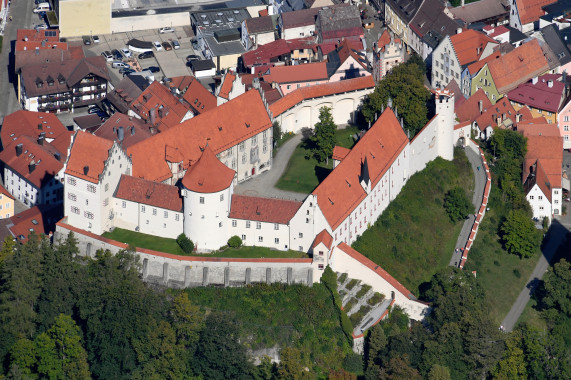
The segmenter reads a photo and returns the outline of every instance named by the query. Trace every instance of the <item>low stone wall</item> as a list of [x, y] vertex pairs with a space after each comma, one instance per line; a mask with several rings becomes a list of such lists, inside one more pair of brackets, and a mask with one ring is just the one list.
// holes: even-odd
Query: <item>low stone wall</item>
[[475, 141], [468, 139], [466, 145], [468, 148], [473, 150], [480, 155], [482, 162], [482, 166], [486, 175], [486, 183], [484, 190], [482, 201], [475, 219], [467, 242], [464, 248], [459, 268], [463, 269], [468, 257], [469, 252], [475, 239], [481, 222], [486, 212], [488, 202], [491, 189], [491, 175], [484, 153]]
[[[212, 285], [219, 286], [244, 286], [253, 283], [279, 283], [312, 285], [318, 278], [313, 278], [312, 259], [278, 258], [224, 258], [179, 256], [136, 247], [136, 254], [140, 257], [142, 264], [142, 277], [143, 281], [173, 288], [181, 288]], [[69, 232], [73, 232], [78, 242], [78, 248], [81, 255], [93, 257], [98, 249], [108, 250], [114, 254], [123, 249], [128, 248], [126, 244], [102, 237], [66, 224], [64, 219], [57, 223], [54, 238], [55, 243], [66, 238]]]

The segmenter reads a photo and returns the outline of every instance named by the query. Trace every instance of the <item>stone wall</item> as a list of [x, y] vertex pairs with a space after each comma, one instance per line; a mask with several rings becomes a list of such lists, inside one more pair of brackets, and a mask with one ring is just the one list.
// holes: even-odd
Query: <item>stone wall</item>
[[[136, 253], [142, 262], [142, 276], [144, 281], [173, 288], [180, 288], [211, 285], [220, 286], [244, 286], [253, 283], [279, 283], [312, 285], [314, 281], [319, 281], [319, 278], [314, 278], [313, 273], [312, 259], [298, 258], [224, 258], [179, 256], [145, 249], [137, 248]], [[114, 254], [121, 250], [128, 248], [126, 244], [102, 237], [66, 224], [66, 218], [57, 223], [54, 239], [55, 244], [66, 238], [69, 232], [73, 232], [78, 244], [80, 255], [93, 257], [98, 249], [108, 250]]]

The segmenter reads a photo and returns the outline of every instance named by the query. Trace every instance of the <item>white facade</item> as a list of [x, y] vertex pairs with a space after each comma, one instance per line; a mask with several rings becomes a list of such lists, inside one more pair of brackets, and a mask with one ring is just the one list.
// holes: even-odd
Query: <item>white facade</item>
[[4, 171], [4, 185], [7, 191], [15, 198], [26, 205], [31, 207], [35, 205], [46, 204], [56, 204], [62, 202], [62, 198], [63, 186], [59, 179], [63, 177], [63, 169], [47, 182], [46, 181], [40, 189], [28, 181], [17, 172], [12, 170], [9, 166], [5, 166]]
[[230, 226], [228, 230], [228, 238], [235, 235], [241, 238], [244, 245], [251, 246], [260, 246], [285, 251], [291, 248], [289, 245], [290, 226], [286, 224], [264, 222], [239, 219], [231, 219], [229, 222]]
[[364, 76], [371, 75], [369, 71], [360, 64], [350, 55], [340, 66], [333, 75], [329, 78], [329, 82], [335, 82], [347, 79]]
[[433, 88], [443, 88], [447, 86], [453, 78], [459, 84], [461, 84], [461, 79], [462, 69], [449, 36], [446, 36], [434, 50], [432, 56], [432, 75], [431, 84]]
[[[547, 196], [542, 191], [536, 183], [526, 195], [526, 198], [531, 206], [534, 218], [539, 218], [540, 220], [546, 217], [551, 221], [553, 213], [552, 206]], [[561, 200], [561, 196], [559, 196], [559, 201]]]
[[149, 205], [117, 198], [113, 198], [114, 206], [114, 226], [125, 229], [135, 231], [146, 234], [175, 239], [183, 230], [183, 213]]
[[509, 22], [510, 26], [521, 31], [522, 33], [526, 33], [530, 32], [534, 30], [534, 24], [533, 22], [522, 25], [519, 13], [517, 4], [517, 0], [511, 0], [511, 4], [510, 17]]

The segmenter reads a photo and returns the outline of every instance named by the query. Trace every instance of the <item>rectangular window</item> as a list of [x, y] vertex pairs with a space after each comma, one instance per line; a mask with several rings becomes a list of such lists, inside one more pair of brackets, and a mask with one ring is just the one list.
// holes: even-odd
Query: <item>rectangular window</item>
[[153, 215], [157, 215], [157, 211], [156, 208], [153, 208], [152, 213]]
[[77, 198], [76, 194], [70, 193], [68, 193], [68, 199], [73, 200], [71, 201], [76, 201], [77, 199]]
[[246, 235], [242, 234], [241, 237], [242, 241], [246, 241]]
[[96, 186], [91, 184], [88, 184], [87, 186], [87, 190], [90, 192], [95, 193], [96, 191]]
[[318, 268], [319, 270], [323, 270], [324, 268], [324, 264], [318, 264]]
[[126, 201], [122, 201], [122, 208], [126, 208]]
[[222, 202], [224, 199], [224, 194], [220, 194], [220, 201]]
[[569, 126], [564, 126], [564, 131], [569, 131]]
[[261, 229], [261, 222], [257, 222], [256, 225], [256, 229]]
[[237, 227], [237, 221], [236, 220], [232, 220], [232, 227]]
[[109, 203], [109, 199], [107, 198], [106, 197], [103, 204], [104, 208], [106, 205], [107, 207]]
[[259, 236], [258, 239], [259, 242], [263, 242], [263, 236]]
[[164, 211], [164, 218], [168, 218], [168, 212], [166, 211]]
[[144, 213], [145, 213], [145, 207], [143, 204], [141, 207], [141, 212]]
[[80, 209], [78, 207], [72, 206], [71, 208], [71, 212], [75, 214], [79, 214], [80, 213]]
[[279, 224], [275, 223], [277, 224], [274, 224], [274, 230], [279, 230]]
[[298, 235], [299, 238], [303, 238], [303, 233], [300, 232]]
[[75, 186], [76, 184], [76, 179], [71, 177], [67, 177], [67, 183], [72, 186]]
[[200, 197], [199, 199], [199, 203], [202, 204], [204, 204], [204, 197]]
[[246, 221], [246, 228], [250, 228], [251, 224], [250, 225], [250, 221]]
[[93, 219], [94, 217], [93, 213], [86, 211], [85, 210], [84, 215], [87, 219]]
[[105, 184], [105, 191], [108, 191], [109, 189], [109, 184], [107, 184], [109, 183]]
[[532, 201], [534, 198], [533, 194], [532, 196], [529, 197]]
[[567, 122], [569, 121], [569, 116], [567, 115], [568, 116], [564, 116], [564, 121]]
[[275, 240], [274, 238], [275, 244], [279, 244], [279, 238], [275, 238]]
[[175, 221], [179, 221], [180, 216], [177, 212], [175, 215]]

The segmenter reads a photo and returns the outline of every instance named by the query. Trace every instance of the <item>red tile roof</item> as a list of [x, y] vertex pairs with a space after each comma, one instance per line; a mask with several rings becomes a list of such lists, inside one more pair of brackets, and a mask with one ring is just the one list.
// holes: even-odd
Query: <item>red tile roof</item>
[[[339, 47], [339, 43], [338, 41], [334, 41], [332, 42], [328, 42], [319, 44], [318, 46], [321, 51], [322, 56], [326, 56], [331, 52]], [[360, 51], [364, 50], [363, 43], [359, 40], [354, 40], [344, 39], [349, 45], [351, 49], [356, 49], [354, 50]]]
[[499, 45], [499, 43], [481, 32], [470, 29], [469, 28], [461, 33], [450, 36], [451, 41], [455, 52], [461, 66], [474, 62], [479, 60], [486, 46], [490, 43], [495, 45]]
[[469, 65], [468, 66], [469, 73], [473, 76], [474, 75], [487, 63], [493, 60], [497, 59], [501, 57], [501, 51], [497, 50], [490, 55], [483, 59]]
[[[502, 126], [507, 127], [515, 124], [517, 119], [516, 115], [517, 113], [506, 96], [497, 101], [494, 105], [489, 106], [482, 114], [476, 117], [475, 121], [479, 129], [483, 132], [488, 127], [494, 128], [498, 126]], [[509, 119], [512, 124], [501, 125]], [[500, 123], [498, 125], [498, 119], [500, 119]]]
[[[54, 156], [55, 150], [47, 144], [43, 145], [39, 145], [36, 141], [27, 136], [24, 136], [19, 139], [8, 144], [0, 154], [0, 160], [5, 166], [9, 167], [27, 181], [32, 184], [37, 188], [40, 189], [44, 183], [57, 174], [63, 167], [63, 159], [58, 160]], [[22, 153], [17, 156], [17, 146], [22, 143]]]
[[536, 38], [532, 40], [518, 47], [512, 51], [499, 58], [488, 63], [488, 67], [497, 89], [500, 94], [504, 94], [526, 81], [547, 71], [550, 67]]
[[183, 201], [180, 195], [178, 187], [134, 177], [122, 174], [120, 179], [119, 184], [114, 195], [117, 198], [173, 211], [182, 212], [183, 208]]
[[123, 139], [121, 144], [125, 149], [152, 136], [147, 125], [141, 119], [116, 112], [102, 125], [93, 133], [95, 135], [111, 141], [117, 141], [119, 144], [119, 134], [120, 128], [123, 128]]
[[528, 123], [526, 124], [518, 124], [517, 131], [521, 133], [525, 136], [551, 136], [560, 137], [560, 132], [556, 124], [550, 124], [546, 123], [538, 124], [532, 124]]
[[236, 172], [225, 165], [216, 157], [211, 148], [207, 144], [198, 161], [188, 169], [182, 180], [182, 185], [189, 190], [200, 193], [213, 193], [221, 191], [230, 187], [234, 178]]
[[339, 146], [336, 145], [333, 150], [332, 155], [333, 160], [337, 160], [341, 161], [349, 154], [351, 150], [347, 148]]
[[526, 133], [528, 150], [525, 158], [523, 174], [524, 181], [530, 173], [530, 167], [534, 165], [540, 160], [541, 166], [545, 173], [547, 180], [550, 184], [550, 187], [561, 188], [562, 165], [563, 157], [563, 138], [560, 136], [549, 136]]
[[229, 218], [257, 221], [271, 223], [284, 224], [288, 224], [302, 204], [301, 202], [279, 199], [275, 199], [255, 197], [246, 196], [234, 194], [232, 195], [231, 208]]
[[202, 113], [212, 109], [217, 106], [217, 100], [215, 96], [209, 91], [195, 78], [191, 77], [192, 79], [185, 91], [183, 98], [197, 113]]
[[304, 38], [287, 40], [281, 39], [259, 46], [257, 49], [247, 52], [242, 55], [242, 59], [244, 67], [250, 67], [269, 64], [269, 65], [273, 66], [273, 60], [280, 57], [287, 55], [296, 50], [311, 49], [315, 51], [317, 46], [314, 39], [315, 38]]
[[375, 83], [373, 77], [369, 75], [368, 76], [349, 79], [331, 83], [320, 84], [307, 87], [302, 87], [293, 91], [270, 105], [270, 111], [274, 117], [276, 117], [304, 100], [313, 98], [371, 88], [375, 88]]
[[553, 3], [557, 2], [557, 0], [516, 0], [518, 13], [519, 13], [520, 21], [522, 25], [536, 21], [542, 16], [546, 14], [542, 9], [542, 7]]
[[275, 29], [273, 19], [272, 21], [272, 16], [267, 15], [265, 16], [256, 17], [247, 19], [244, 21], [246, 29], [249, 34], [266, 33], [271, 32], [273, 33]]
[[323, 243], [330, 250], [333, 242], [333, 238], [332, 237], [327, 230], [324, 229], [316, 236], [312, 245], [312, 249], [316, 247], [318, 244]]
[[318, 7], [316, 8], [303, 9], [301, 10], [281, 13], [283, 29], [287, 29], [305, 26], [315, 25], [317, 15], [322, 8]]
[[179, 101], [180, 100], [158, 81], [153, 81], [131, 105], [131, 110], [137, 114], [154, 128], [162, 132], [179, 124], [190, 109], [187, 105]]
[[74, 140], [65, 172], [66, 175], [71, 175], [93, 183], [99, 183], [99, 175], [103, 173], [106, 162], [109, 156], [109, 152], [113, 145], [112, 141], [90, 134], [86, 132], [78, 131]]
[[473, 121], [481, 114], [480, 109], [481, 107], [482, 112], [491, 106], [491, 102], [485, 93], [483, 89], [480, 89], [460, 105], [455, 107], [456, 116], [460, 122], [469, 121]]
[[258, 91], [251, 90], [212, 110], [196, 116], [162, 133], [157, 134], [143, 141], [128, 148], [128, 153], [132, 154], [133, 166], [133, 176], [161, 182], [171, 177], [172, 173], [165, 159], [165, 150], [167, 146], [179, 151], [183, 158], [183, 165], [185, 169], [198, 160], [202, 154], [201, 149], [208, 145], [214, 153], [218, 154], [259, 133], [270, 128], [272, 124]]
[[371, 180], [371, 187], [374, 187], [390, 167], [398, 155], [405, 147], [409, 140], [391, 109], [386, 109], [371, 128], [363, 136], [350, 152], [312, 193], [316, 196], [319, 206], [332, 230], [336, 229], [360, 203], [367, 195], [359, 181], [363, 161], [367, 159], [369, 175]]
[[225, 75], [221, 86], [217, 95], [225, 99], [229, 99], [229, 94], [232, 89], [233, 83], [236, 78], [236, 76], [233, 72], [229, 71]]
[[405, 287], [387, 272], [377, 264], [372, 261], [345, 243], [340, 243], [337, 247], [345, 253], [378, 274], [380, 276], [398, 291], [408, 299], [415, 299], [414, 295]]
[[14, 225], [9, 228], [10, 232], [22, 243], [26, 242], [29, 234], [33, 231], [38, 235], [44, 234], [47, 235], [54, 232], [57, 221], [61, 219], [62, 215], [62, 209], [61, 205], [39, 205], [26, 210], [11, 217], [10, 219]]
[[288, 66], [276, 66], [269, 68], [269, 72], [263, 76], [264, 81], [270, 83], [274, 82], [282, 84], [289, 83], [319, 81], [328, 80], [328, 76], [326, 62], [321, 62], [310, 63]]
[[560, 81], [563, 75], [557, 74], [546, 74], [539, 77], [536, 85], [531, 82], [523, 83], [508, 93], [508, 98], [512, 101], [537, 109], [544, 110], [555, 113], [559, 111], [564, 104], [565, 96], [565, 84]]
[[1, 194], [13, 200], [15, 199], [5, 188], [4, 186], [0, 185], [0, 194]]

